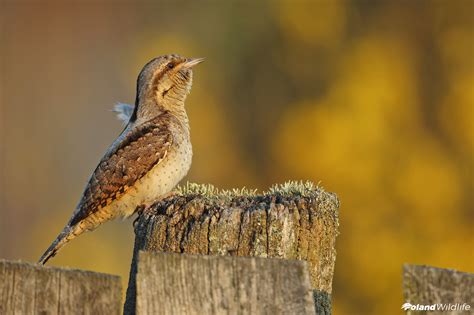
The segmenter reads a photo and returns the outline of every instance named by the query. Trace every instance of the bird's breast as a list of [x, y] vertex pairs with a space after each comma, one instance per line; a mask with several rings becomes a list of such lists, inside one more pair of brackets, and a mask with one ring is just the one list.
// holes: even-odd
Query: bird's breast
[[173, 189], [186, 175], [190, 168], [192, 159], [192, 147], [190, 141], [184, 140], [170, 148], [163, 160], [157, 164], [133, 186], [129, 188], [126, 194], [116, 202], [115, 206], [117, 212], [126, 217], [133, 214], [137, 206], [142, 205], [149, 205], [173, 190]]

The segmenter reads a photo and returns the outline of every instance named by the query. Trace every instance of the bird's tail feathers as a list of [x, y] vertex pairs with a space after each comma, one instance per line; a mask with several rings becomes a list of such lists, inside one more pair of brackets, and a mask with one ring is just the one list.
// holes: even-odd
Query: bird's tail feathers
[[73, 230], [68, 224], [62, 231], [41, 257], [38, 262], [39, 264], [44, 265], [50, 258], [54, 257], [61, 248], [72, 239], [76, 236], [73, 234]]

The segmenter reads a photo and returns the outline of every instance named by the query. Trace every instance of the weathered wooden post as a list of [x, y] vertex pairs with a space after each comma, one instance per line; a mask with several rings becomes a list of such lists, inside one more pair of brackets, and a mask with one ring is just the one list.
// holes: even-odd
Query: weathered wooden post
[[122, 291], [120, 277], [116, 276], [87, 271], [58, 268], [40, 266], [22, 262], [15, 262], [0, 260], [0, 314], [120, 314], [121, 310]]
[[167, 253], [154, 253], [140, 251], [136, 285], [136, 315], [153, 314], [177, 314], [198, 315], [205, 314], [209, 315], [226, 314], [289, 314], [314, 315], [315, 311], [313, 299], [313, 294], [305, 261], [250, 257], [194, 255]]
[[136, 238], [124, 314], [134, 314], [136, 309], [136, 279], [138, 255], [140, 250], [156, 252], [169, 252], [193, 254], [284, 258], [289, 259], [305, 260], [308, 264], [311, 283], [315, 296], [317, 314], [329, 314], [331, 310], [330, 298], [336, 254], [335, 242], [338, 231], [338, 211], [339, 203], [335, 194], [326, 192], [310, 183], [288, 183], [284, 185], [275, 186], [267, 193], [260, 195], [248, 190], [234, 191], [218, 191], [212, 186], [189, 184], [180, 190], [177, 195], [157, 203], [143, 212], [138, 219], [135, 229]]
[[[429, 266], [404, 264], [403, 269], [403, 289], [405, 302], [411, 304], [406, 306], [407, 314], [417, 314], [426, 312], [430, 314], [472, 314], [474, 311], [474, 274], [466, 273], [448, 269], [437, 268]], [[422, 309], [427, 306], [433, 309]]]

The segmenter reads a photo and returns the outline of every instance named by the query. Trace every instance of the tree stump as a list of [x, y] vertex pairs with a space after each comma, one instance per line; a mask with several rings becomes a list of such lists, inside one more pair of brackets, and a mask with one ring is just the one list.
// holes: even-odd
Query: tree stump
[[124, 314], [134, 314], [136, 305], [136, 279], [138, 254], [140, 250], [156, 252], [169, 252], [193, 254], [264, 257], [306, 260], [308, 264], [311, 283], [314, 290], [317, 314], [330, 314], [331, 310], [330, 298], [336, 254], [335, 242], [338, 231], [338, 212], [339, 202], [335, 194], [326, 192], [321, 187], [316, 187], [311, 183], [299, 183], [292, 182], [272, 187], [269, 191], [260, 195], [248, 190], [219, 191], [210, 185], [189, 184], [179, 189], [176, 195], [159, 202], [144, 210], [138, 218], [135, 227], [136, 236]]

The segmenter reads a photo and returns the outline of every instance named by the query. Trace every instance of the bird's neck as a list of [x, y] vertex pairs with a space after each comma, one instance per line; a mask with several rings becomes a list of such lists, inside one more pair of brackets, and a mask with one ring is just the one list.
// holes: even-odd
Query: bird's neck
[[167, 109], [169, 113], [175, 117], [179, 122], [180, 123], [185, 134], [189, 136], [189, 128], [190, 130], [189, 124], [189, 120], [184, 106], [184, 102], [181, 102], [183, 103], [179, 106], [172, 107]]
[[179, 121], [183, 128], [183, 132], [189, 133], [189, 120], [185, 109], [184, 100], [176, 100], [172, 102], [168, 102], [164, 104], [158, 104], [152, 101], [140, 102], [136, 108], [135, 119], [134, 124], [138, 125], [147, 121], [162, 114], [162, 113], [167, 112], [174, 116]]

